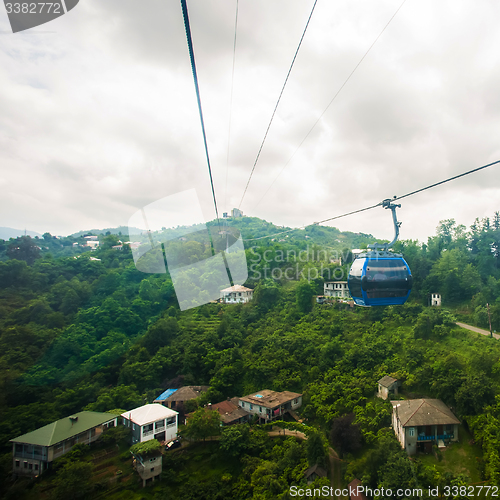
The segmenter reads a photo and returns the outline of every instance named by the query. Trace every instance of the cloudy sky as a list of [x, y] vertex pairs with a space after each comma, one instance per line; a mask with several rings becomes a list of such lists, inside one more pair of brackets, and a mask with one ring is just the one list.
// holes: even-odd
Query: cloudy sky
[[[407, 0], [329, 108], [328, 104], [397, 10], [403, 0], [319, 0], [241, 208], [246, 213], [281, 225], [299, 226], [367, 206], [500, 159], [500, 4], [496, 2]], [[215, 217], [180, 3], [176, 0], [81, 0], [77, 7], [55, 21], [26, 32], [12, 34], [4, 7], [0, 6], [0, 225], [62, 235], [85, 229], [124, 225], [139, 208], [194, 187], [206, 220]], [[310, 0], [239, 0], [238, 25], [233, 79], [233, 52], [236, 0], [187, 0], [219, 213], [238, 207], [273, 110], [314, 1]], [[475, 217], [492, 216], [500, 207], [500, 165], [404, 200], [399, 216], [402, 221], [401, 238], [427, 240], [441, 219], [453, 218], [469, 227]], [[381, 208], [334, 222], [339, 229], [371, 233], [379, 237], [392, 238], [391, 215]], [[164, 226], [186, 222], [190, 207], [181, 207]], [[306, 135], [323, 113], [321, 119], [306, 140]]]

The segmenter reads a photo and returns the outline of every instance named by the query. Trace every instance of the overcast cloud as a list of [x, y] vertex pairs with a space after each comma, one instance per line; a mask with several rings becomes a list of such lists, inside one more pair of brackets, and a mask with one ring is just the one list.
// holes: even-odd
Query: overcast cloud
[[[400, 195], [500, 158], [500, 39], [498, 2], [408, 0], [301, 147], [297, 147], [402, 2], [391, 0], [319, 0], [241, 208], [245, 213], [282, 225], [299, 226], [367, 206], [394, 195]], [[205, 217], [212, 219], [214, 211], [180, 4], [173, 0], [82, 0], [74, 10], [54, 21], [24, 33], [11, 34], [5, 9], [0, 5], [0, 225], [64, 235], [84, 229], [123, 225], [140, 207], [186, 189], [196, 188]], [[219, 212], [238, 206], [268, 123], [314, 1], [310, 0], [240, 0], [235, 64], [229, 157], [227, 161], [236, 0], [187, 0]], [[478, 217], [492, 216], [500, 207], [500, 170], [498, 166], [401, 201], [401, 238], [427, 240], [441, 219], [452, 218], [468, 226]], [[392, 238], [391, 214], [379, 209], [336, 221], [335, 227]]]

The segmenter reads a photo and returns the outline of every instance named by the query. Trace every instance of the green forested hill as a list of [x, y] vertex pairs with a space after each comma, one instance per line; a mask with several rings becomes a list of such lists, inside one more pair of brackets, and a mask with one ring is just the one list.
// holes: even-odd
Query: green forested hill
[[[169, 275], [145, 275], [135, 269], [129, 249], [111, 250], [117, 236], [102, 236], [100, 249], [90, 252], [44, 234], [47, 250], [40, 253], [36, 240], [22, 239], [4, 243], [4, 259], [0, 264], [0, 434], [2, 483], [6, 486], [11, 466], [9, 439], [83, 409], [104, 411], [116, 408], [129, 409], [153, 400], [174, 378], [186, 384], [210, 385], [211, 389], [200, 403], [214, 402], [265, 388], [304, 393], [303, 417], [327, 437], [333, 429], [346, 425], [363, 451], [352, 449], [345, 478], [359, 476], [374, 486], [385, 481], [383, 472], [396, 460], [405, 460], [386, 439], [388, 407], [372, 401], [377, 379], [387, 374], [401, 378], [407, 395], [439, 398], [454, 408], [459, 418], [475, 432], [475, 440], [483, 445], [484, 456], [474, 476], [498, 483], [499, 440], [500, 350], [497, 341], [455, 328], [450, 310], [470, 323], [487, 326], [486, 301], [490, 304], [494, 328], [500, 330], [499, 220], [498, 213], [493, 220], [477, 221], [469, 232], [452, 221], [443, 221], [436, 234], [425, 244], [408, 241], [398, 243], [416, 278], [410, 302], [402, 307], [344, 310], [345, 305], [323, 306], [313, 303], [313, 294], [321, 293], [323, 280], [345, 271], [312, 233], [325, 228], [312, 227], [311, 239], [278, 241], [260, 240], [246, 250], [250, 269], [248, 285], [255, 288], [254, 301], [245, 305], [209, 304], [180, 313]], [[419, 478], [433, 484], [445, 480], [441, 472], [421, 464]], [[426, 308], [428, 292], [441, 292], [448, 312]], [[277, 272], [291, 266], [299, 272], [290, 279]], [[373, 465], [370, 453], [379, 453], [379, 465]], [[447, 480], [467, 481], [453, 474]], [[306, 259], [298, 258], [304, 249], [309, 253]], [[391, 481], [404, 481], [404, 477], [394, 476]], [[255, 228], [248, 235], [259, 236]]]

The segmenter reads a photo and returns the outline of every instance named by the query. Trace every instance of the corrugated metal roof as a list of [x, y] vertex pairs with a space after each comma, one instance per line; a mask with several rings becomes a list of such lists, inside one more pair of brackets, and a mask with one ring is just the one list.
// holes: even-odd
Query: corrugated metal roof
[[157, 401], [162, 401], [166, 399], [170, 396], [175, 392], [178, 390], [176, 389], [168, 389], [165, 391], [159, 396], [154, 400]]
[[58, 420], [38, 429], [12, 439], [11, 442], [23, 443], [44, 446], [50, 446], [70, 438], [112, 420], [118, 416], [108, 413], [86, 411], [82, 411], [71, 416]]
[[378, 380], [378, 384], [382, 385], [382, 386], [387, 388], [391, 386], [394, 382], [397, 382], [397, 379], [394, 378], [389, 376], [385, 376]]

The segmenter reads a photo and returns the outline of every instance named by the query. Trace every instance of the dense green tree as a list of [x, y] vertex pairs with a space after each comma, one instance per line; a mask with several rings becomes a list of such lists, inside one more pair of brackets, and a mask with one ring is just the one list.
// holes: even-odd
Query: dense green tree
[[201, 440], [205, 441], [206, 438], [220, 434], [220, 415], [216, 410], [212, 410], [205, 408], [198, 408], [189, 418], [185, 432], [186, 436], [194, 440]]
[[313, 306], [313, 289], [309, 282], [304, 280], [297, 285], [296, 290], [296, 299], [298, 307], [301, 312], [306, 313], [311, 311]]
[[18, 238], [10, 243], [7, 249], [7, 254], [10, 259], [20, 260], [25, 261], [30, 267], [40, 256], [40, 249], [33, 239], [28, 236], [23, 236]]
[[228, 455], [232, 457], [239, 458], [248, 450], [250, 445], [249, 438], [250, 431], [248, 426], [244, 425], [231, 425], [223, 428], [220, 439], [220, 448]]
[[362, 437], [359, 425], [354, 423], [355, 418], [355, 414], [350, 414], [334, 419], [330, 433], [330, 441], [332, 445], [339, 453], [342, 457], [346, 453], [352, 453], [360, 449], [362, 444]]
[[318, 432], [314, 432], [308, 436], [307, 445], [307, 455], [308, 461], [310, 466], [317, 464], [323, 467], [327, 467], [327, 451], [324, 442], [321, 436]]
[[92, 488], [90, 481], [92, 473], [92, 465], [87, 462], [74, 461], [68, 463], [58, 471], [54, 480], [55, 488], [55, 498], [63, 500], [71, 499], [72, 500], [86, 497]]

